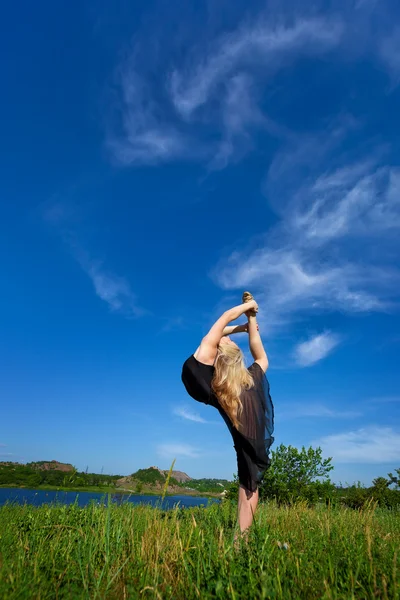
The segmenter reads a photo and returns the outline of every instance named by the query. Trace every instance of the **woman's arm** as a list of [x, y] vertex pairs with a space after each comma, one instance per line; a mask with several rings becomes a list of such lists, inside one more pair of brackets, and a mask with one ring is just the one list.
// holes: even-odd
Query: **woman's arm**
[[224, 331], [227, 325], [238, 318], [243, 314], [250, 309], [257, 311], [258, 307], [257, 303], [253, 300], [250, 302], [245, 304], [241, 304], [230, 309], [224, 312], [222, 316], [216, 321], [204, 338], [203, 338], [199, 347], [196, 351], [195, 356], [199, 361], [208, 364], [213, 364], [217, 353], [217, 348], [220, 341], [224, 334]]
[[[236, 326], [228, 326], [224, 328], [223, 335], [226, 336], [238, 333], [248, 333], [248, 323], [246, 323]], [[257, 331], [258, 329], [258, 323], [257, 325]]]
[[248, 327], [247, 323], [235, 326], [226, 326], [223, 331], [223, 336], [226, 336], [238, 333], [242, 333], [247, 332]]
[[248, 314], [248, 322], [249, 344], [250, 350], [255, 362], [258, 363], [265, 373], [268, 368], [269, 361], [260, 336], [258, 329], [257, 321], [255, 316]]

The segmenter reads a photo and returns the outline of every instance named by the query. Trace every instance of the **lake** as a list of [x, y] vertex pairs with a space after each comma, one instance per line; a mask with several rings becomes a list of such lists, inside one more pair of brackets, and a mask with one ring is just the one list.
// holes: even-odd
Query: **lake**
[[[90, 492], [61, 491], [49, 490], [41, 490], [14, 488], [0, 488], [0, 507], [7, 502], [22, 504], [28, 504], [36, 506], [53, 503], [72, 504], [76, 502], [78, 506], [82, 507], [86, 506], [93, 501], [99, 503], [107, 503], [107, 494], [102, 493]], [[177, 495], [175, 496], [166, 496], [162, 504], [162, 509], [170, 509], [177, 505], [184, 508], [204, 505], [205, 507], [209, 503], [220, 502], [220, 499], [191, 496]], [[161, 496], [143, 495], [133, 495], [113, 493], [110, 497], [112, 502], [119, 504], [126, 502], [134, 504], [148, 504], [153, 506], [161, 504]]]

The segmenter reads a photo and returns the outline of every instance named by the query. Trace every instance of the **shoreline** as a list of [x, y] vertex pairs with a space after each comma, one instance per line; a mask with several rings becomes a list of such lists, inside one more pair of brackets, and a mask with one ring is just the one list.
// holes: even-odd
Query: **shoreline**
[[[161, 496], [163, 495], [162, 491], [154, 491], [142, 490], [140, 493], [135, 491], [124, 488], [114, 488], [106, 487], [102, 488], [91, 486], [74, 487], [42, 486], [38, 486], [33, 488], [14, 484], [0, 484], [0, 489], [7, 489], [5, 488], [45, 491], [76, 492], [111, 494], [118, 494], [140, 496]], [[165, 497], [180, 496], [215, 498], [222, 498], [221, 495], [210, 493], [185, 493], [182, 489], [182, 492], [166, 492]]]

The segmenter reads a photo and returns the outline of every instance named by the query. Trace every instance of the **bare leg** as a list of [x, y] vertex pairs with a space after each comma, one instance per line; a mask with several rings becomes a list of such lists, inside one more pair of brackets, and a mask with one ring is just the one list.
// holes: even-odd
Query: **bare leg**
[[239, 485], [238, 504], [238, 520], [241, 534], [246, 537], [248, 530], [252, 523], [255, 512], [258, 504], [259, 495], [258, 488], [255, 492], [251, 492], [241, 484]]

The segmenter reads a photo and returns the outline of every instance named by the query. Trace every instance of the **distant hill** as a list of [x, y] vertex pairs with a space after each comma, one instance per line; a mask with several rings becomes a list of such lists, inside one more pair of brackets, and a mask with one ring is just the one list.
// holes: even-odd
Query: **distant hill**
[[[185, 473], [180, 471], [172, 471], [167, 490], [170, 493], [187, 493], [191, 494], [202, 493], [210, 493], [216, 495], [222, 495], [227, 486], [228, 488], [230, 481], [222, 479], [193, 479]], [[160, 469], [155, 466], [144, 469], [140, 469], [131, 475], [117, 480], [116, 485], [122, 488], [144, 493], [146, 491], [158, 492], [164, 488], [169, 471]]]
[[[172, 477], [179, 482], [183, 482], [190, 481], [192, 478], [185, 473], [180, 471], [173, 470], [171, 474], [171, 478]], [[149, 467], [149, 469], [155, 469], [159, 471], [164, 477], [168, 477], [169, 470], [162, 470], [155, 466], [151, 466], [153, 467]]]
[[59, 471], [67, 472], [76, 471], [72, 464], [67, 463], [63, 463], [53, 460], [51, 461], [40, 461], [28, 463], [26, 466], [33, 468], [31, 469], [46, 471], [54, 470]]
[[[135, 488], [140, 489], [145, 486], [158, 490], [164, 487], [167, 478], [165, 472], [155, 467], [151, 467], [146, 469], [140, 469], [131, 475], [126, 477], [122, 477], [116, 481], [116, 485], [122, 487], [130, 487], [135, 486]], [[169, 482], [170, 486], [178, 485], [178, 480], [173, 477], [171, 477]]]
[[[162, 487], [165, 483], [167, 479], [169, 471], [167, 470], [162, 470], [155, 466], [144, 469], [140, 469], [128, 477], [124, 477], [117, 481], [117, 485], [132, 482], [139, 482], [146, 484], [154, 485], [157, 487]], [[179, 471], [172, 471], [169, 484], [174, 485], [191, 481], [191, 478], [186, 473]]]

